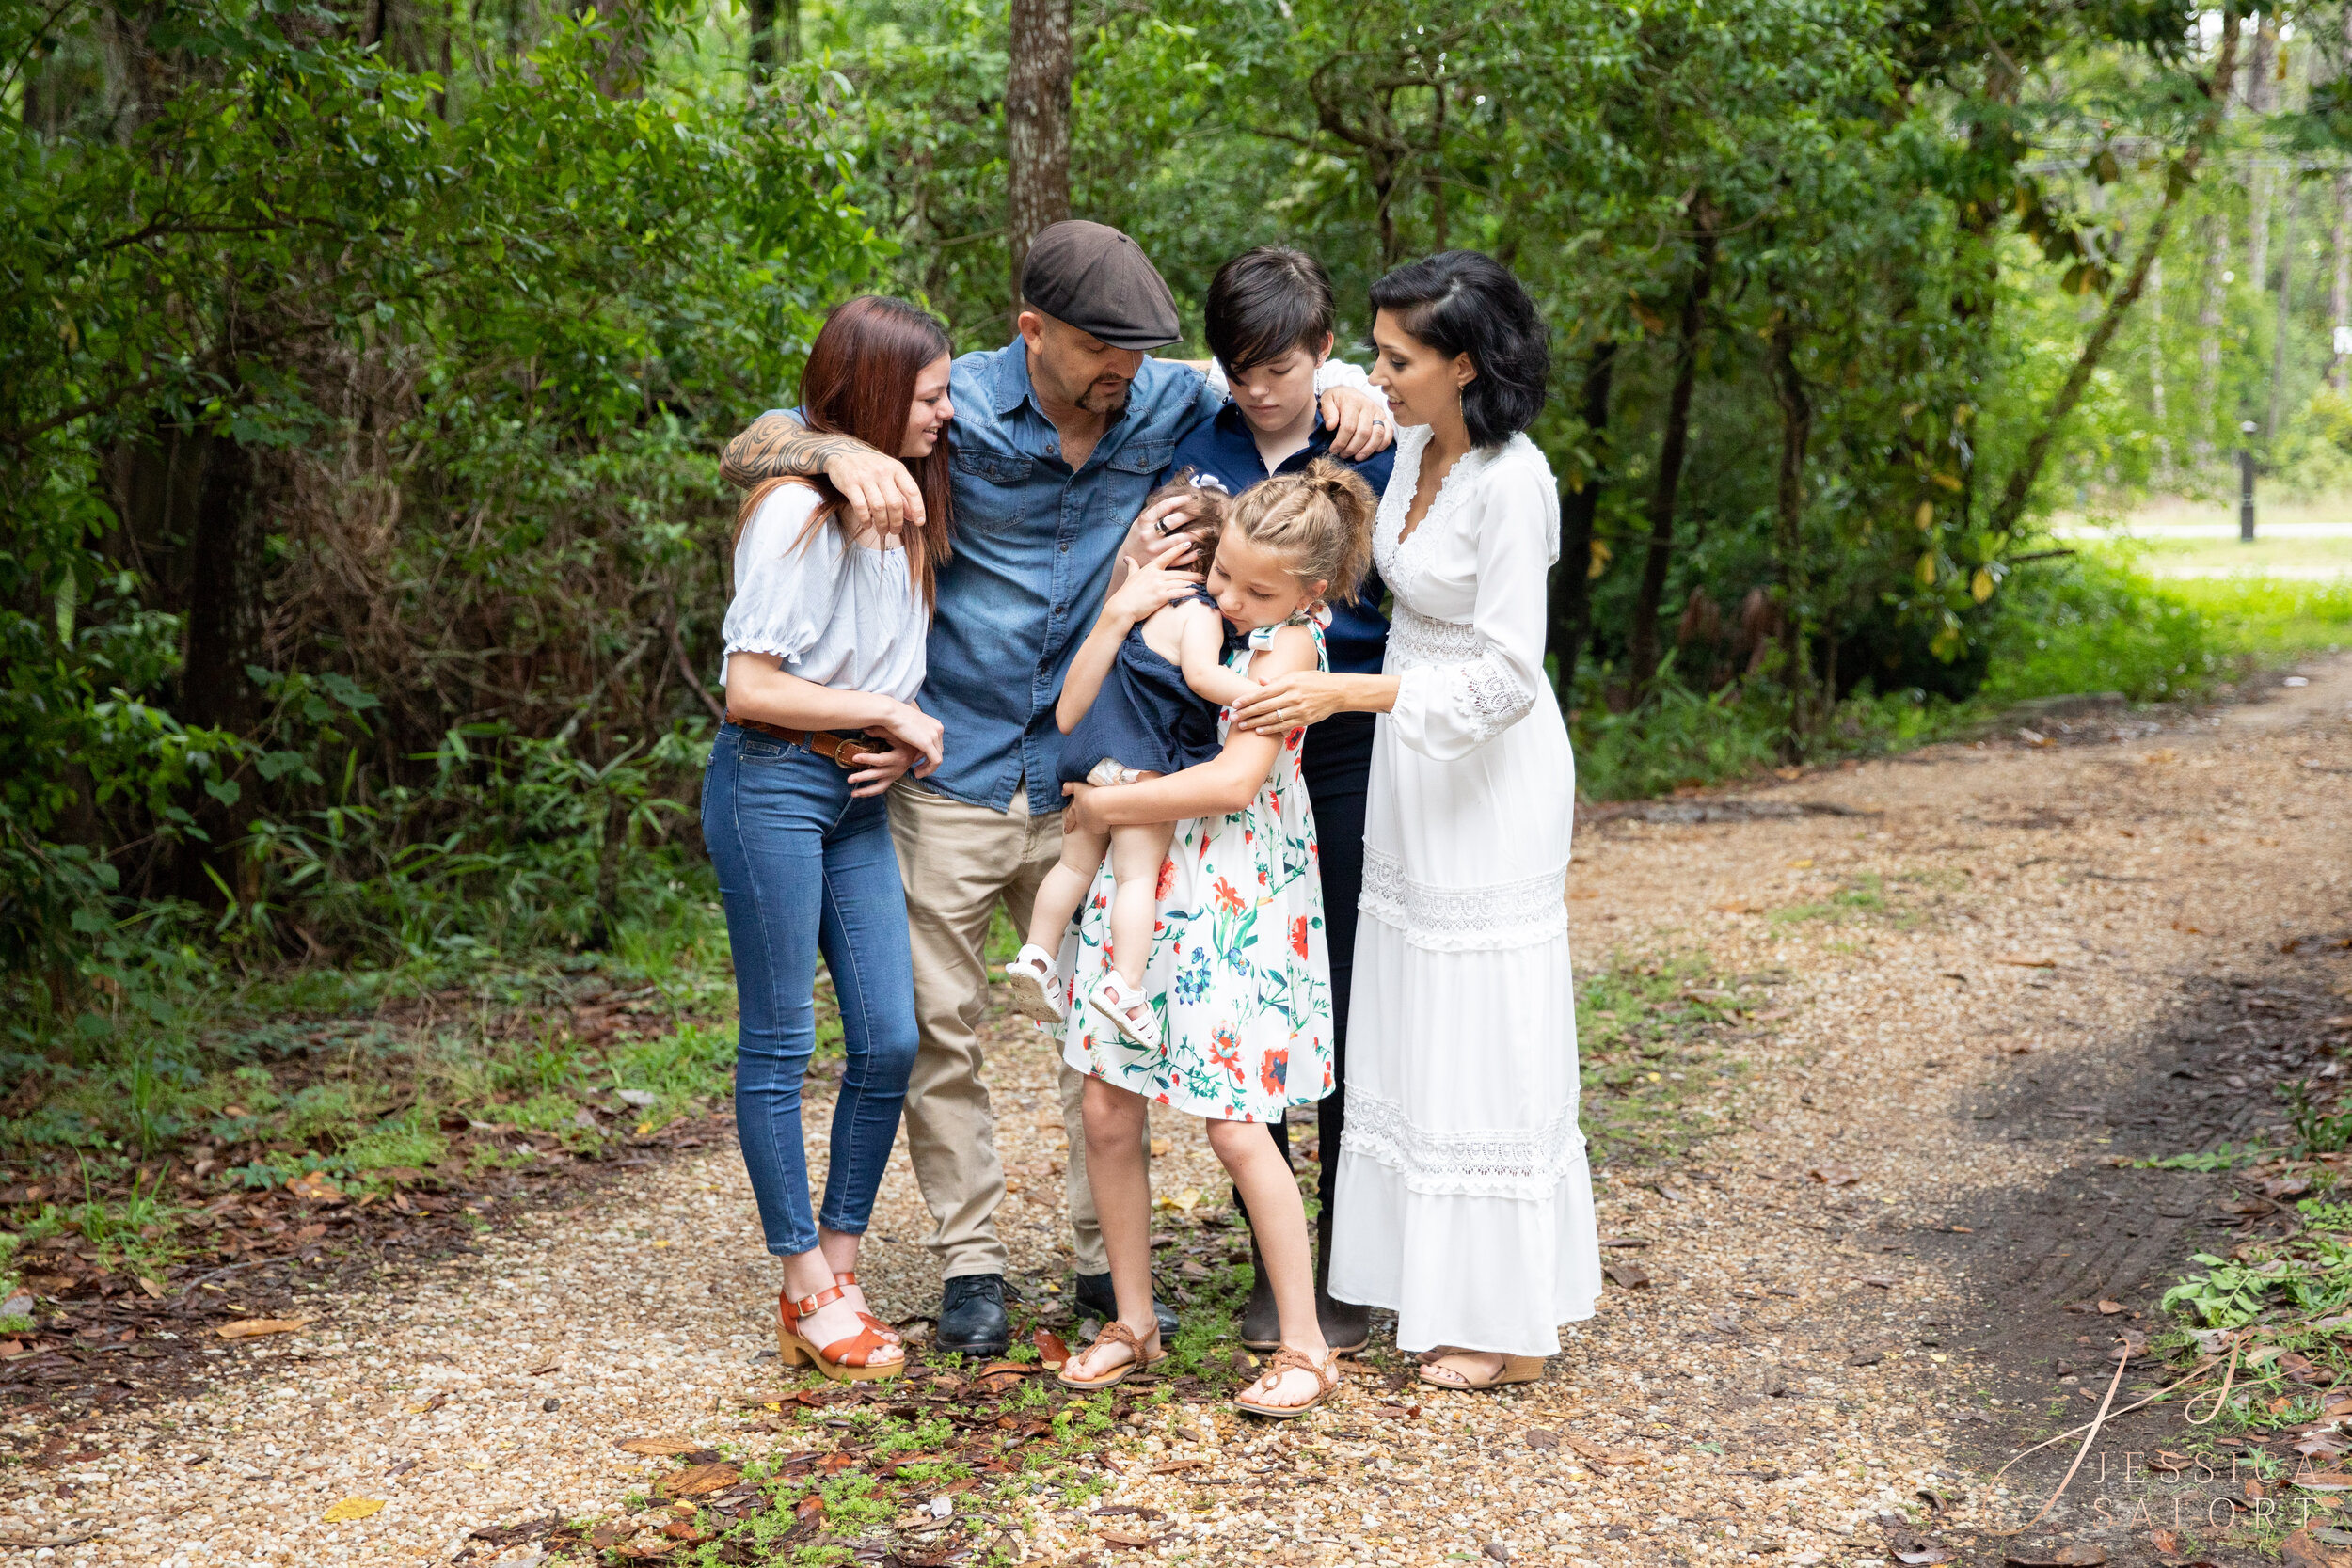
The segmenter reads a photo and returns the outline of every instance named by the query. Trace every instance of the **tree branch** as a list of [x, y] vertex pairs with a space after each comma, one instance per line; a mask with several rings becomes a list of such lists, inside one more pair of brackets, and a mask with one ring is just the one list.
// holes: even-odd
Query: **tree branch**
[[2071, 415], [2123, 320], [2141, 294], [2166, 238], [2180, 199], [2220, 125], [2235, 71], [2241, 21], [2233, 7], [2225, 10], [2218, 54], [2206, 87], [2208, 105], [2199, 121], [2192, 144], [2168, 170], [2164, 198], [2145, 238], [2123, 288], [2112, 296], [2017, 467], [2011, 471], [1990, 521], [1994, 533], [2013, 532], [2064, 421]]

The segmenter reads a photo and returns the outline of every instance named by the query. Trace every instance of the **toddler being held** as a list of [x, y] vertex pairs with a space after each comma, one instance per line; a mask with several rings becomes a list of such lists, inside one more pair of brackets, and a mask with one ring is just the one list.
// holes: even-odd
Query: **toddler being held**
[[[1256, 684], [1224, 667], [1228, 627], [1215, 597], [1198, 585], [1129, 627], [1096, 683], [1085, 678], [1102, 661], [1080, 659], [1057, 704], [1057, 720], [1064, 735], [1059, 781], [1109, 786], [1159, 778], [1209, 760], [1220, 752], [1217, 715], [1253, 693]], [[1173, 823], [1155, 823], [1100, 832], [1064, 831], [1059, 860], [1040, 884], [1024, 948], [1007, 967], [1015, 1010], [1049, 1026], [1063, 1022], [1065, 1004], [1053, 956], [1108, 852], [1116, 883], [1110, 919], [1118, 964], [1087, 1001], [1138, 1044], [1158, 1045], [1158, 1025], [1137, 992], [1152, 930], [1158, 876], [1172, 838]], [[1116, 594], [1130, 569], [1167, 558], [1167, 547], [1176, 537], [1190, 539], [1194, 562], [1214, 560], [1228, 514], [1229, 499], [1213, 484], [1195, 486], [1187, 471], [1148, 497], [1119, 559], [1110, 591]], [[1193, 497], [1192, 512], [1160, 520], [1161, 503], [1178, 497]]]

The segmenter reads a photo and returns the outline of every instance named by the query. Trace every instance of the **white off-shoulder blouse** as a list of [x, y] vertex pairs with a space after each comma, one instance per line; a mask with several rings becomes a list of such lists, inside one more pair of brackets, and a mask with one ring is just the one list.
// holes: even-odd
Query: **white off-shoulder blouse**
[[912, 701], [925, 679], [928, 618], [911, 578], [908, 555], [901, 546], [879, 548], [851, 544], [833, 519], [799, 543], [819, 499], [815, 488], [786, 483], [763, 499], [737, 542], [734, 562], [735, 591], [723, 625], [724, 652], [773, 656], [787, 673], [833, 689], [872, 692]]

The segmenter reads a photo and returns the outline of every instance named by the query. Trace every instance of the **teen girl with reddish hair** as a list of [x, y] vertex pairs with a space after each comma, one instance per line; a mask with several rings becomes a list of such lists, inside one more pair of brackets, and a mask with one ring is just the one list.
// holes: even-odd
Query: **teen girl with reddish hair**
[[[950, 340], [935, 318], [899, 300], [866, 295], [834, 309], [812, 347], [801, 386], [807, 428], [900, 455], [925, 497], [925, 521], [891, 536], [857, 531], [842, 496], [823, 477], [770, 479], [744, 499], [735, 546], [735, 592], [724, 623], [727, 714], [706, 771], [701, 817], [725, 909], [738, 981], [739, 1022], [736, 1098], [739, 1136], [770, 1252], [784, 1261], [778, 1331], [783, 1358], [845, 1381], [897, 1376], [905, 1362], [897, 1336], [869, 1313], [854, 1275], [857, 1253], [894, 1143], [918, 1041], [905, 903], [882, 794], [904, 773], [928, 774], [943, 758], [943, 725], [914, 705], [926, 673], [925, 647], [937, 572], [951, 549], [947, 452]], [[801, 1125], [801, 1085], [814, 1046], [814, 974], [820, 952], [835, 983], [848, 1060], [832, 1123], [830, 1169], [821, 1206], [812, 1209]]]

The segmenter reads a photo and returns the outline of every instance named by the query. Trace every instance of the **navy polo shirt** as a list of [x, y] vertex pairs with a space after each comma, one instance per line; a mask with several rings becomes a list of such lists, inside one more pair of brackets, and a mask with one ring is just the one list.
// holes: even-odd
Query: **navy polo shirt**
[[[1303, 470], [1312, 459], [1329, 455], [1332, 434], [1319, 420], [1306, 446], [1268, 471], [1260, 454], [1251, 429], [1238, 405], [1229, 402], [1211, 419], [1196, 426], [1177, 442], [1168, 467], [1158, 482], [1164, 484], [1186, 467], [1216, 479], [1235, 497], [1273, 474]], [[1375, 570], [1368, 573], [1356, 603], [1334, 605], [1326, 642], [1333, 671], [1377, 674], [1382, 668], [1389, 626], [1377, 608], [1386, 592]], [[1364, 460], [1345, 463], [1366, 481], [1376, 499], [1384, 493], [1393, 466], [1393, 445]]]

